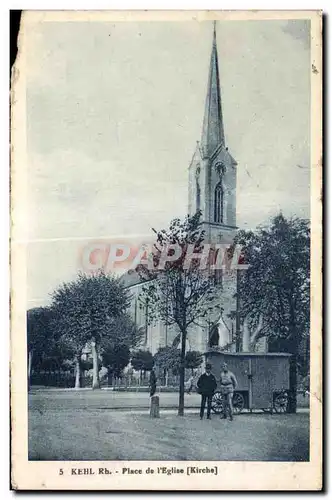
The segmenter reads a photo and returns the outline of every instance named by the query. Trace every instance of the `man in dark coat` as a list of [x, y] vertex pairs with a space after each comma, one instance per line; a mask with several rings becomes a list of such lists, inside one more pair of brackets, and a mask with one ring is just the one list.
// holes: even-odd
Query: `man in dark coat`
[[215, 377], [211, 372], [211, 364], [206, 364], [205, 373], [200, 376], [197, 382], [197, 389], [201, 396], [201, 400], [200, 417], [201, 421], [203, 419], [206, 402], [207, 402], [207, 419], [211, 419], [210, 415], [211, 411], [212, 397], [217, 386], [217, 382]]

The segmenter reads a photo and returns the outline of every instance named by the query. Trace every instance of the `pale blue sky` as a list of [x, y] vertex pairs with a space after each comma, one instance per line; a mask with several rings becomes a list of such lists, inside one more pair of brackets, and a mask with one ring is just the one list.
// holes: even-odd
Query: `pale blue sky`
[[[99, 238], [103, 236], [149, 234], [151, 227], [164, 227], [172, 217], [184, 215], [187, 209], [187, 169], [201, 130], [212, 39], [212, 23], [193, 22], [89, 23], [39, 23], [30, 27], [25, 48], [27, 60], [27, 125], [29, 204], [28, 289], [29, 307], [47, 301], [48, 295], [59, 282], [73, 278], [80, 266], [79, 252], [87, 238]], [[237, 187], [237, 225], [242, 228], [253, 228], [281, 210], [287, 215], [309, 216], [310, 120], [310, 74], [309, 23], [302, 21], [223, 21], [216, 24], [226, 142], [232, 155], [238, 162]], [[61, 238], [57, 243], [48, 239]]]

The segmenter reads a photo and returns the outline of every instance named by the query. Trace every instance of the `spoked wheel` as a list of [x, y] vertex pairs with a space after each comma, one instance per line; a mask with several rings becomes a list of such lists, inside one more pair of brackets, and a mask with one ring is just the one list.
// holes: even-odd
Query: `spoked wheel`
[[[212, 404], [211, 408], [214, 413], [219, 414], [223, 413], [224, 411], [224, 397], [222, 393], [220, 392], [216, 392], [213, 396], [212, 400]], [[233, 408], [234, 414], [238, 414], [242, 412], [245, 403], [243, 395], [241, 393], [235, 392], [233, 396]]]
[[242, 394], [237, 392], [235, 392], [233, 398], [232, 403], [233, 401], [233, 406], [234, 414], [238, 414], [241, 413], [244, 407], [244, 398]]
[[211, 408], [214, 413], [219, 414], [223, 413], [223, 407], [224, 403], [223, 396], [221, 392], [215, 392], [212, 398], [212, 403]]
[[288, 394], [285, 392], [281, 392], [283, 393], [279, 393], [274, 396], [273, 404], [273, 408], [276, 413], [285, 413], [287, 412], [288, 400]]

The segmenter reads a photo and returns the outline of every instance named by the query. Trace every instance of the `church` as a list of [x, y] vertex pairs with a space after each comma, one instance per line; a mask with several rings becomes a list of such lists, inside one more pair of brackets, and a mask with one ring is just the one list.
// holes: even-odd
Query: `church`
[[[228, 149], [225, 138], [220, 85], [218, 57], [215, 26], [214, 26], [212, 47], [201, 139], [197, 143], [189, 168], [188, 197], [188, 214], [193, 215], [197, 210], [201, 210], [206, 243], [224, 243], [231, 244], [237, 231], [236, 222], [236, 188], [237, 164]], [[210, 348], [224, 349], [231, 351], [239, 350], [239, 325], [236, 320], [237, 316], [237, 300], [235, 295], [237, 290], [237, 270], [229, 271], [223, 270], [217, 279], [222, 280], [222, 291], [220, 297], [220, 312], [215, 318], [211, 318], [209, 327], [194, 327], [188, 331], [186, 351], [191, 350], [205, 352]], [[160, 322], [153, 326], [149, 325], [149, 314], [148, 307], [141, 309], [138, 299], [143, 285], [136, 273], [124, 275], [125, 286], [129, 289], [132, 298], [130, 311], [136, 325], [145, 332], [144, 342], [141, 348], [149, 351], [154, 355], [159, 348], [169, 346], [178, 347], [180, 342], [179, 331]]]

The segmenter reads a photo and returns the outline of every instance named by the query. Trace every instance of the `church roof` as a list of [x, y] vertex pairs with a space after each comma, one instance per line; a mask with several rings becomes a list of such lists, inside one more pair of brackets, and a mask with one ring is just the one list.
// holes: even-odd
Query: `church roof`
[[138, 285], [142, 285], [152, 280], [150, 279], [145, 279], [140, 275], [136, 267], [136, 269], [132, 269], [123, 274], [120, 278], [120, 282], [124, 285], [125, 288], [130, 288]]
[[197, 163], [199, 163], [202, 158], [202, 154], [201, 152], [200, 145], [199, 141], [197, 141], [195, 150], [190, 163], [189, 165], [189, 169], [190, 169], [192, 165], [197, 165]]
[[122, 282], [125, 288], [129, 288], [136, 285], [142, 284], [143, 282], [139, 274], [136, 270], [130, 270], [122, 275], [120, 278], [120, 282]]
[[[223, 144], [219, 144], [219, 145], [212, 154], [210, 158], [213, 160], [213, 159], [217, 157], [220, 150], [224, 148], [224, 146]], [[229, 152], [228, 149], [229, 148], [225, 148], [231, 160], [233, 166], [237, 166], [237, 162], [236, 161]]]
[[211, 156], [219, 145], [224, 145], [225, 143], [223, 120], [222, 112], [220, 86], [218, 58], [215, 25], [214, 23], [213, 41], [210, 62], [208, 85], [206, 100], [201, 140], [200, 144], [203, 152], [203, 156]]

